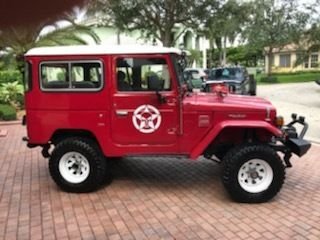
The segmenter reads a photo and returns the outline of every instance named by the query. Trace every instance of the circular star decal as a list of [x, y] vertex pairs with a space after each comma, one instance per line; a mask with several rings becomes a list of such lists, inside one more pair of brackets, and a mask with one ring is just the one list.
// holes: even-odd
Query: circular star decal
[[132, 119], [134, 125], [137, 130], [143, 133], [151, 133], [157, 130], [159, 127], [161, 123], [161, 116], [159, 110], [154, 107], [150, 105], [141, 105], [134, 111]]

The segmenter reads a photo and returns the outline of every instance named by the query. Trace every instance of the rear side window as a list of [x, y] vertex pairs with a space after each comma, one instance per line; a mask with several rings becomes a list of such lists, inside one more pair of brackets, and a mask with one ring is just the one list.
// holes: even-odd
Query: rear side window
[[95, 91], [101, 89], [103, 84], [102, 77], [102, 66], [101, 62], [91, 61], [89, 62], [45, 62], [40, 65], [41, 83], [41, 87], [43, 90], [52, 91], [66, 90], [69, 91]]

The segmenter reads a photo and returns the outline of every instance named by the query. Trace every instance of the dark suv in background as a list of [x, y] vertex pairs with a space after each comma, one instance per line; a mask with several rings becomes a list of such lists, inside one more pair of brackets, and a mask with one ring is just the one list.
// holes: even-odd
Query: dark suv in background
[[222, 67], [216, 68], [211, 69], [208, 76], [208, 80], [206, 82], [206, 89], [210, 89], [210, 86], [218, 83], [222, 83], [226, 84], [228, 88], [230, 93], [240, 94], [245, 95], [256, 95], [256, 83], [253, 75], [249, 75], [247, 70], [243, 67], [236, 66], [228, 67], [230, 66], [226, 67]]

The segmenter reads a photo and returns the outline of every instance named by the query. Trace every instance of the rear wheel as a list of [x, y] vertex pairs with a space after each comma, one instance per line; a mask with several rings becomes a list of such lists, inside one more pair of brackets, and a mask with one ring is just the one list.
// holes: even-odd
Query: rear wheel
[[267, 145], [255, 145], [245, 145], [231, 149], [224, 158], [223, 165], [223, 183], [230, 195], [234, 200], [239, 202], [256, 203], [265, 202], [273, 198], [278, 193], [282, 186], [285, 178], [285, 169], [281, 160], [275, 151]]
[[106, 161], [103, 156], [98, 146], [91, 140], [83, 138], [69, 138], [58, 143], [53, 151], [49, 161], [49, 170], [53, 179], [60, 188], [68, 192], [90, 192], [98, 188], [104, 181], [108, 172], [107, 171]]

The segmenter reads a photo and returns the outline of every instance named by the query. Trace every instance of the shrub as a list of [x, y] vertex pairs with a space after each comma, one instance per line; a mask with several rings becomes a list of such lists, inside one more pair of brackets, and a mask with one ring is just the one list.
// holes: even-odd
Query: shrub
[[6, 121], [15, 120], [17, 119], [17, 116], [15, 108], [9, 105], [0, 104], [0, 119], [1, 119]]
[[16, 82], [3, 83], [1, 87], [0, 85], [0, 103], [10, 104], [17, 107], [21, 107], [21, 99], [23, 95], [23, 86], [16, 81]]
[[21, 73], [17, 70], [2, 70], [4, 71], [0, 71], [0, 84], [5, 83], [13, 82], [18, 81], [20, 83], [22, 83], [22, 77]]
[[24, 107], [24, 95], [23, 94], [19, 94], [16, 99], [16, 106], [20, 109], [24, 109], [25, 105]]
[[267, 83], [277, 83], [278, 81], [277, 77], [275, 76], [264, 76], [266, 77], [261, 77], [260, 82]]

